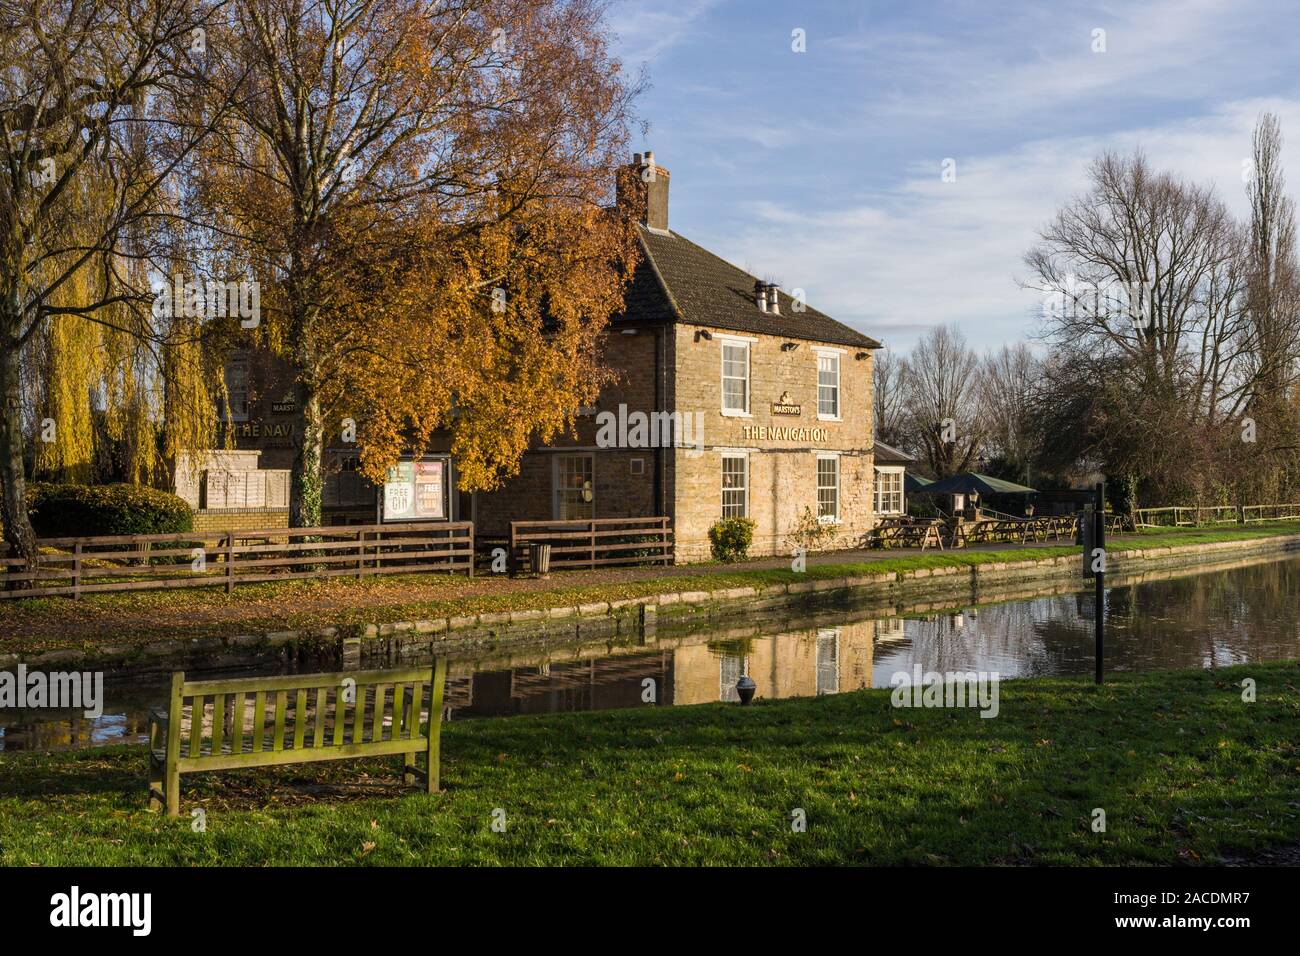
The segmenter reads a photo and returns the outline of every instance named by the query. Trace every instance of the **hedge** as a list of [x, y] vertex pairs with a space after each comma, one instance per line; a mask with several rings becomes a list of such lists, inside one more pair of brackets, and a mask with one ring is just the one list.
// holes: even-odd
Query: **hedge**
[[175, 495], [145, 486], [126, 484], [84, 485], [28, 483], [28, 503], [31, 522], [38, 537], [78, 537], [100, 535], [170, 534], [188, 532], [193, 529], [193, 512], [187, 502]]

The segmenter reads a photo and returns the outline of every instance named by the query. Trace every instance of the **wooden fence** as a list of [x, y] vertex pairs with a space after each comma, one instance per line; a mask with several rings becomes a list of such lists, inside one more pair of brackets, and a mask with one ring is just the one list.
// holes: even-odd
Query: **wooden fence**
[[1300, 504], [1260, 504], [1262, 505], [1178, 506], [1134, 509], [1134, 520], [1138, 527], [1167, 527], [1224, 524], [1235, 523], [1240, 524], [1291, 519], [1300, 520]]
[[[92, 593], [211, 586], [224, 586], [228, 594], [239, 584], [313, 577], [383, 575], [433, 571], [473, 573], [473, 524], [469, 522], [386, 524], [147, 535], [38, 539], [39, 557], [34, 571], [7, 547], [0, 560], [0, 599], [63, 595], [75, 598]], [[29, 582], [26, 588], [11, 591], [12, 582]]]
[[1250, 505], [1241, 507], [1241, 523], [1247, 523], [1278, 520], [1300, 520], [1300, 504], [1271, 504], [1267, 505]]
[[550, 567], [555, 568], [594, 567], [607, 565], [672, 564], [674, 541], [670, 518], [661, 516], [644, 518], [616, 518], [587, 520], [515, 521], [510, 523], [509, 553], [512, 566], [521, 570], [528, 555], [528, 544], [544, 543], [552, 545]]

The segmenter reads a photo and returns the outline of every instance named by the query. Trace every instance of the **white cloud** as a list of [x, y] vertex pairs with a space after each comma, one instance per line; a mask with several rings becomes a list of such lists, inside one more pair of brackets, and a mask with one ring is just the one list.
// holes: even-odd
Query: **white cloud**
[[[1249, 152], [1251, 129], [1261, 109], [1274, 109], [1294, 136], [1283, 157], [1285, 168], [1300, 169], [1300, 99], [1235, 102], [1212, 114], [1152, 128], [1125, 130], [1102, 136], [1043, 138], [1001, 153], [958, 159], [956, 182], [940, 181], [940, 157], [914, 163], [903, 180], [883, 193], [847, 197], [849, 202], [808, 209], [762, 197], [747, 205], [741, 230], [705, 242], [721, 254], [806, 291], [809, 303], [890, 343], [906, 347], [927, 326], [956, 320], [975, 345], [991, 345], [1023, 338], [1034, 328], [1033, 311], [1038, 296], [1018, 288], [1017, 279], [1029, 279], [1021, 258], [1058, 207], [1086, 187], [1086, 164], [1104, 148], [1126, 153], [1141, 147], [1153, 164], [1202, 183], [1214, 181], [1223, 199], [1240, 215], [1246, 211], [1240, 165]], [[1300, 176], [1292, 176], [1292, 188], [1300, 187]]]
[[651, 3], [644, 0], [623, 0], [610, 9], [608, 20], [617, 39], [616, 50], [619, 56], [633, 68], [656, 61], [674, 47], [695, 37], [700, 27], [700, 21], [720, 0], [657, 0]]

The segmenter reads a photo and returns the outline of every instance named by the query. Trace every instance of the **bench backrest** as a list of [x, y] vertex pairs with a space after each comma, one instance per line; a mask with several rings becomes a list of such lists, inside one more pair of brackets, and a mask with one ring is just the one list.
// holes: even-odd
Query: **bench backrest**
[[421, 731], [421, 715], [441, 709], [445, 661], [417, 668], [186, 681], [182, 671], [173, 675], [167, 743], [178, 747], [178, 757], [191, 766], [196, 763], [229, 766], [298, 761], [367, 754], [388, 754], [423, 750], [429, 734]]

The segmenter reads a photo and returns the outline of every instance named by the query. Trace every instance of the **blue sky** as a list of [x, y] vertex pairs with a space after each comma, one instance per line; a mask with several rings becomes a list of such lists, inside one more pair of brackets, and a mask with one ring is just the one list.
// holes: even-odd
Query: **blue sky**
[[[1264, 108], [1279, 113], [1288, 142], [1283, 161], [1293, 190], [1300, 190], [1300, 4], [1249, 0], [1115, 3], [901, 2], [722, 0], [613, 0], [608, 15], [627, 69], [644, 69], [651, 85], [637, 107], [649, 131], [633, 140], [672, 172], [670, 223], [674, 229], [762, 277], [806, 290], [809, 303], [903, 351], [930, 325], [955, 321], [978, 348], [1026, 340], [1034, 330], [1037, 296], [1018, 287], [1028, 276], [1021, 257], [1059, 205], [1083, 190], [1086, 163], [1101, 150], [1144, 150], [1154, 164], [1215, 187], [1233, 210], [1245, 212], [1242, 172], [1255, 119]], [[794, 29], [806, 32], [806, 53], [791, 51]], [[956, 181], [942, 182], [942, 162], [955, 160]], [[1095, 30], [1104, 30], [1104, 52], [1093, 52]]]

